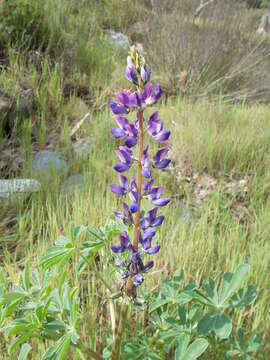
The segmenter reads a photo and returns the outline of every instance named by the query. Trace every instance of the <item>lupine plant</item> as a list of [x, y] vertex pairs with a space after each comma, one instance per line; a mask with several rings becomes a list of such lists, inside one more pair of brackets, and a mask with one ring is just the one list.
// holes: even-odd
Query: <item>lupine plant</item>
[[[148, 118], [145, 110], [155, 105], [162, 95], [161, 86], [150, 84], [151, 70], [138, 48], [132, 47], [127, 59], [126, 76], [134, 89], [116, 93], [117, 102], [109, 103], [117, 125], [111, 131], [119, 146], [116, 151], [119, 161], [113, 166], [118, 175], [119, 183], [110, 185], [111, 191], [119, 197], [125, 197], [122, 206], [110, 217], [102, 228], [96, 230], [88, 226], [70, 224], [69, 236], [61, 235], [40, 260], [37, 269], [27, 261], [18, 281], [12, 282], [6, 272], [0, 269], [0, 330], [6, 340], [11, 339], [6, 358], [24, 360], [30, 356], [44, 360], [78, 359], [147, 360], [173, 359], [178, 360], [193, 360], [203, 356], [208, 359], [253, 359], [262, 345], [259, 334], [251, 334], [249, 339], [245, 341], [243, 328], [235, 329], [232, 316], [234, 311], [252, 305], [258, 296], [253, 286], [243, 286], [249, 271], [249, 265], [243, 263], [233, 272], [225, 273], [219, 283], [210, 278], [198, 285], [194, 283], [184, 284], [184, 273], [179, 269], [170, 277], [160, 282], [159, 288], [153, 291], [142, 285], [146, 275], [154, 266], [153, 256], [162, 250], [157, 242], [158, 229], [165, 219], [159, 211], [169, 203], [169, 198], [163, 196], [163, 189], [155, 184], [153, 176], [157, 170], [164, 171], [169, 165], [168, 148], [162, 144], [170, 138], [170, 131], [163, 129], [163, 123], [157, 111], [150, 113]], [[92, 339], [81, 324], [83, 315], [91, 313], [95, 298], [95, 290], [105, 305], [103, 320], [110, 314], [111, 327], [105, 327], [102, 333], [101, 346], [97, 346], [97, 334]], [[133, 120], [127, 118], [133, 114]]]
[[[136, 298], [136, 287], [142, 284], [144, 280], [144, 274], [151, 270], [154, 264], [152, 260], [144, 264], [143, 259], [145, 254], [153, 255], [159, 252], [160, 244], [153, 244], [157, 229], [164, 222], [164, 215], [158, 215], [159, 209], [169, 204], [169, 198], [162, 196], [163, 189], [159, 186], [155, 186], [151, 167], [163, 171], [172, 161], [166, 157], [169, 151], [168, 147], [160, 147], [151, 159], [149, 144], [144, 142], [147, 134], [161, 145], [170, 137], [170, 130], [163, 130], [163, 122], [160, 118], [158, 112], [154, 112], [147, 121], [144, 117], [145, 109], [155, 104], [163, 94], [159, 84], [153, 85], [149, 82], [151, 74], [151, 68], [145, 61], [144, 57], [133, 47], [127, 59], [126, 75], [129, 81], [136, 86], [136, 91], [125, 90], [116, 94], [119, 104], [111, 101], [110, 106], [115, 118], [118, 128], [112, 128], [113, 137], [123, 142], [116, 152], [120, 161], [113, 166], [119, 175], [119, 184], [110, 184], [111, 191], [118, 196], [130, 196], [130, 205], [123, 201], [123, 212], [116, 211], [115, 216], [121, 218], [127, 226], [127, 230], [119, 236], [120, 246], [111, 246], [111, 250], [115, 253], [129, 252], [127, 258], [118, 265], [123, 269], [122, 278], [127, 279], [124, 286], [126, 294]], [[137, 169], [137, 177], [132, 173], [130, 180], [122, 174], [131, 169], [134, 164]], [[143, 198], [149, 200], [152, 208], [146, 212], [142, 205]], [[135, 111], [136, 116], [132, 124], [125, 116]]]

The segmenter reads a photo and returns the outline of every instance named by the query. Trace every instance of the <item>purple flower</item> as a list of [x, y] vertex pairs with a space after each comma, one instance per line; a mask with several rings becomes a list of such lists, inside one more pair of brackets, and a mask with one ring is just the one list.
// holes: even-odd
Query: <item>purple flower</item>
[[133, 173], [131, 177], [130, 185], [129, 189], [130, 187], [130, 191], [137, 191], [138, 189], [134, 173]]
[[[125, 225], [134, 227], [134, 231], [138, 231], [139, 243], [131, 243], [127, 231], [119, 236], [120, 245], [111, 246], [112, 251], [116, 253], [122, 253], [127, 250], [127, 255], [118, 265], [121, 269], [121, 278], [126, 279], [132, 274], [133, 286], [129, 295], [136, 301], [136, 287], [142, 284], [144, 280], [144, 274], [153, 268], [155, 262], [149, 261], [144, 265], [142, 258], [142, 252], [150, 255], [155, 254], [160, 250], [160, 244], [153, 244], [157, 229], [164, 222], [164, 215], [158, 215], [159, 208], [167, 205], [170, 199], [162, 196], [163, 188], [158, 186], [154, 186], [154, 181], [151, 177], [151, 170], [148, 144], [146, 144], [143, 153], [139, 152], [139, 158], [134, 158], [132, 149], [139, 143], [140, 150], [143, 145], [144, 130], [141, 133], [141, 119], [145, 128], [145, 122], [143, 114], [145, 108], [156, 103], [162, 95], [162, 90], [159, 84], [154, 85], [149, 82], [151, 77], [151, 67], [145, 63], [144, 58], [135, 47], [131, 47], [131, 54], [127, 59], [127, 66], [125, 71], [127, 79], [137, 86], [134, 92], [126, 89], [116, 94], [117, 102], [110, 103], [118, 127], [111, 130], [114, 137], [124, 142], [116, 151], [119, 161], [113, 167], [119, 174], [119, 184], [110, 184], [111, 191], [119, 196], [128, 194], [131, 200], [129, 204], [124, 201], [122, 211], [114, 211], [115, 216], [121, 219]], [[156, 141], [161, 142], [168, 140], [171, 132], [163, 129], [163, 122], [155, 111], [149, 118], [147, 125], [148, 134]], [[167, 158], [168, 148], [160, 148], [152, 158], [152, 163], [155, 168], [163, 170], [170, 164], [171, 160]], [[129, 181], [122, 173], [130, 169], [135, 159], [140, 170], [138, 174], [138, 186], [133, 173]], [[140, 209], [141, 198], [148, 198], [155, 206], [144, 215]], [[131, 111], [137, 109], [136, 119], [133, 124], [124, 116]], [[144, 183], [142, 177], [146, 179]]]
[[133, 251], [133, 247], [131, 243], [128, 235], [126, 231], [124, 231], [123, 235], [121, 235], [119, 236], [120, 246], [111, 246], [111, 250], [116, 253], [121, 253], [128, 249], [128, 250]]
[[135, 125], [129, 123], [127, 119], [120, 116], [116, 116], [115, 119], [119, 127], [120, 128], [112, 128], [111, 131], [114, 137], [117, 139], [125, 138], [125, 145], [129, 148], [130, 148], [134, 147], [137, 143], [137, 137], [138, 131], [135, 126]]
[[150, 195], [151, 191], [153, 187], [154, 181], [152, 178], [151, 180], [144, 185], [144, 187], [143, 192], [144, 196]]
[[163, 130], [163, 124], [162, 120], [158, 118], [158, 112], [154, 112], [150, 117], [148, 123], [148, 133], [152, 136], [154, 140], [161, 142], [168, 140], [168, 139], [170, 135], [170, 131], [168, 130]]
[[163, 189], [162, 187], [152, 187], [149, 193], [149, 196], [152, 201], [153, 204], [159, 207], [163, 207], [167, 205], [169, 203], [170, 199], [168, 198], [160, 198], [161, 193], [162, 195]]
[[129, 225], [133, 223], [133, 215], [132, 217], [133, 210], [132, 212], [130, 208], [124, 201], [123, 206], [123, 212], [114, 211], [115, 216], [122, 219], [124, 223], [124, 224]]
[[[147, 84], [146, 87], [144, 88], [146, 88], [143, 94], [144, 101], [146, 105], [152, 105], [156, 103], [162, 95], [162, 90], [160, 84], [155, 84], [154, 86], [147, 88]], [[151, 93], [149, 94], [150, 91], [149, 91], [151, 88]], [[149, 83], [148, 85], [150, 85]]]
[[164, 169], [170, 164], [171, 160], [166, 158], [164, 159], [160, 159], [164, 156], [167, 155], [168, 151], [168, 148], [165, 148], [158, 150], [156, 154], [153, 158], [154, 167], [158, 169]]
[[146, 65], [141, 67], [140, 73], [141, 77], [143, 83], [145, 84], [150, 80], [151, 74], [151, 69], [149, 65], [147, 63]]
[[122, 138], [126, 136], [126, 134], [125, 130], [118, 128], [112, 128], [111, 131], [113, 135], [116, 139]]
[[132, 161], [132, 152], [129, 148], [124, 146], [120, 146], [118, 150], [116, 152], [118, 157], [121, 162], [114, 165], [114, 169], [118, 172], [121, 173], [126, 171], [131, 167]]
[[136, 213], [138, 211], [139, 207], [139, 198], [137, 190], [131, 190], [129, 193], [130, 199], [132, 200], [132, 204], [130, 206], [130, 210], [132, 213]]
[[131, 65], [127, 65], [125, 72], [125, 74], [128, 80], [133, 83], [133, 84], [138, 85], [138, 79], [137, 74], [135, 68], [133, 64], [129, 64]]
[[116, 93], [116, 96], [118, 100], [120, 103], [121, 104], [125, 106], [130, 107], [134, 106], [134, 94], [129, 90], [125, 89], [121, 92]]
[[150, 178], [151, 176], [151, 172], [149, 159], [148, 154], [149, 145], [147, 144], [143, 152], [142, 161], [142, 175], [146, 178]]
[[126, 106], [121, 104], [117, 104], [117, 103], [111, 101], [110, 104], [111, 109], [113, 113], [117, 115], [121, 114], [125, 114], [129, 113], [129, 108]]
[[120, 174], [118, 175], [119, 179], [120, 185], [114, 184], [110, 184], [111, 191], [117, 195], [120, 196], [126, 194], [128, 192], [129, 186], [128, 181], [126, 177]]
[[149, 254], [155, 254], [159, 251], [160, 247], [160, 245], [156, 244], [152, 246], [152, 240], [155, 235], [156, 231], [155, 230], [151, 228], [147, 228], [144, 233], [143, 239], [140, 235], [140, 241], [142, 245], [143, 250]]
[[141, 226], [143, 230], [145, 230], [150, 227], [157, 227], [159, 226], [163, 223], [164, 219], [164, 215], [158, 216], [157, 217], [158, 207], [156, 207], [149, 211], [145, 217], [141, 219]]

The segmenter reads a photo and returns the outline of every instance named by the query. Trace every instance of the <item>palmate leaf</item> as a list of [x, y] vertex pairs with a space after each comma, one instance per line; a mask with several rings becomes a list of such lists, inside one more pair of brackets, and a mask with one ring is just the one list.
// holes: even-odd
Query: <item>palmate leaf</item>
[[228, 273], [223, 276], [219, 297], [219, 304], [224, 304], [240, 287], [247, 277], [250, 269], [250, 266], [247, 264], [242, 264], [236, 269], [234, 273]]
[[50, 268], [55, 265], [59, 264], [63, 265], [68, 262], [70, 258], [75, 250], [74, 244], [69, 240], [62, 236], [60, 236], [57, 240], [55, 244], [55, 246], [50, 247], [47, 251], [45, 255], [41, 260], [40, 262], [40, 266], [44, 267], [46, 269]]
[[231, 320], [226, 314], [218, 312], [210, 312], [212, 313], [207, 313], [199, 322], [197, 327], [198, 335], [202, 336], [206, 336], [207, 335], [212, 331], [214, 331], [217, 337], [221, 339], [225, 339], [229, 338], [230, 335], [232, 330], [232, 324]]
[[256, 300], [257, 296], [257, 292], [255, 287], [251, 285], [250, 285], [245, 288], [239, 290], [234, 296], [229, 299], [228, 303], [228, 307], [237, 308], [242, 308], [251, 304]]
[[172, 278], [167, 279], [162, 283], [162, 287], [157, 297], [155, 297], [152, 301], [150, 305], [149, 312], [151, 313], [170, 303], [177, 304], [181, 306], [190, 302], [193, 298], [193, 293], [196, 287], [196, 284], [191, 284], [181, 290], [181, 283], [183, 279], [184, 275], [183, 270], [177, 270], [174, 274]]
[[219, 292], [218, 292], [216, 284], [211, 278], [203, 282], [203, 291], [195, 289], [193, 293], [193, 299], [196, 300], [202, 304], [210, 306], [214, 306], [217, 310], [229, 308], [243, 307], [249, 305], [254, 302], [257, 296], [256, 290], [253, 286], [249, 286], [245, 288], [238, 290], [247, 277], [249, 269], [249, 264], [242, 264], [236, 269], [234, 273], [225, 273], [222, 279], [220, 287]]
[[257, 333], [253, 334], [246, 342], [244, 338], [243, 330], [240, 328], [237, 333], [238, 337], [230, 337], [230, 342], [231, 348], [230, 350], [226, 352], [226, 359], [235, 358], [236, 356], [240, 359], [253, 359], [252, 355], [255, 353], [263, 346], [260, 335]]
[[175, 360], [194, 360], [196, 359], [204, 353], [208, 346], [208, 341], [202, 338], [199, 338], [194, 341], [189, 345], [190, 340], [190, 336], [186, 334], [182, 334], [177, 338], [177, 342], [175, 356]]

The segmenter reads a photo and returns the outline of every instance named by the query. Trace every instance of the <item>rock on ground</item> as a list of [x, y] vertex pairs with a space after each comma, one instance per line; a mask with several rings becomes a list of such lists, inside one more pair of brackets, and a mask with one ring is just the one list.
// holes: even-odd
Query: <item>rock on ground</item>
[[39, 182], [33, 179], [14, 179], [10, 180], [0, 180], [0, 199], [7, 198], [11, 197], [12, 199], [15, 195], [19, 195], [25, 193], [30, 193], [39, 191], [41, 186]]
[[89, 154], [91, 147], [91, 142], [90, 137], [88, 137], [86, 138], [77, 140], [77, 141], [72, 144], [72, 151], [74, 156], [81, 159], [85, 159], [89, 158]]
[[38, 175], [38, 174], [42, 175], [42, 174], [46, 175], [52, 171], [56, 171], [59, 173], [63, 173], [67, 174], [69, 171], [69, 166], [65, 160], [61, 158], [61, 157], [58, 153], [51, 151], [47, 150], [44, 150], [37, 152], [34, 156], [32, 163], [32, 170], [33, 174]]
[[111, 30], [109, 31], [107, 31], [107, 37], [110, 44], [114, 46], [118, 49], [122, 49], [125, 50], [129, 48], [130, 44], [127, 36], [120, 32], [116, 32]]

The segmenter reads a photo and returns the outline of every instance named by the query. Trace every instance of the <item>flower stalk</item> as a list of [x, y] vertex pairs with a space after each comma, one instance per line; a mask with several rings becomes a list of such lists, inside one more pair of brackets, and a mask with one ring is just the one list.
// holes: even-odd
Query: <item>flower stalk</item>
[[[126, 77], [137, 89], [133, 92], [127, 89], [115, 94], [118, 102], [111, 102], [110, 106], [115, 118], [118, 128], [112, 128], [112, 134], [118, 140], [122, 140], [122, 145], [120, 145], [116, 152], [119, 161], [112, 167], [118, 172], [119, 184], [110, 184], [111, 191], [118, 196], [129, 196], [131, 203], [123, 202], [123, 211], [115, 211], [115, 216], [121, 219], [127, 228], [119, 238], [120, 245], [111, 245], [111, 251], [119, 255], [121, 260], [117, 260], [116, 265], [120, 270], [120, 274], [125, 283], [121, 287], [124, 291], [124, 297], [119, 318], [119, 324], [115, 332], [111, 360], [119, 360], [121, 343], [128, 312], [127, 297], [137, 304], [137, 287], [144, 282], [144, 274], [150, 271], [154, 265], [153, 260], [143, 263], [144, 256], [156, 254], [160, 249], [160, 244], [154, 244], [158, 227], [162, 225], [164, 219], [164, 215], [158, 215], [159, 209], [167, 205], [170, 200], [161, 196], [163, 191], [162, 187], [154, 186], [154, 180], [152, 176], [152, 168], [163, 170], [170, 164], [170, 160], [165, 157], [168, 152], [168, 148], [161, 148], [151, 159], [149, 144], [144, 144], [146, 131], [153, 140], [159, 143], [167, 141], [171, 132], [163, 129], [163, 122], [159, 117], [157, 112], [153, 113], [146, 122], [144, 115], [145, 108], [155, 104], [162, 95], [160, 84], [153, 85], [150, 83], [151, 71], [142, 54], [136, 47], [132, 47], [127, 60]], [[134, 162], [137, 166], [137, 179], [132, 172], [130, 180], [122, 174], [131, 169]], [[142, 207], [142, 201], [146, 197], [154, 207], [147, 212]], [[136, 120], [132, 122], [126, 118], [126, 114], [136, 111]], [[133, 149], [138, 146], [138, 157], [134, 156]], [[128, 256], [121, 259], [121, 254], [128, 251]], [[130, 236], [134, 237], [131, 243]]]

